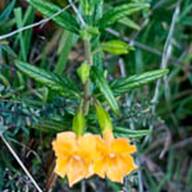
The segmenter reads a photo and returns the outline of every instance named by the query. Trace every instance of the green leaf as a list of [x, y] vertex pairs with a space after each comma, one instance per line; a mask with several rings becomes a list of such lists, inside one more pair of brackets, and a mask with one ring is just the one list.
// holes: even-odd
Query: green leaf
[[94, 16], [96, 14], [100, 14], [97, 12], [99, 12], [98, 8], [102, 9], [100, 8], [104, 7], [102, 6], [103, 4], [103, 0], [80, 0], [80, 4], [83, 11], [83, 14], [86, 16]]
[[103, 51], [109, 52], [110, 53], [116, 55], [128, 54], [130, 50], [133, 50], [133, 47], [129, 45], [130, 44], [124, 42], [120, 40], [111, 40], [107, 42], [104, 42], [101, 44]]
[[55, 68], [54, 72], [59, 75], [63, 74], [64, 70], [66, 67], [69, 56], [69, 55], [74, 44], [74, 42], [76, 42], [77, 41], [73, 39], [76, 39], [76, 35], [73, 33], [69, 31], [64, 31], [64, 32], [60, 41], [59, 44], [57, 52], [58, 54], [58, 60], [56, 65]]
[[141, 27], [136, 23], [132, 20], [127, 17], [125, 17], [123, 18], [117, 22], [123, 25], [136, 30], [139, 31]]
[[40, 0], [28, 0], [28, 1], [33, 7], [39, 11], [44, 15], [47, 17], [50, 17], [54, 15], [55, 14], [60, 12], [60, 14], [59, 14], [54, 17], [52, 17], [52, 20], [56, 22], [57, 24], [66, 29], [75, 33], [79, 33], [79, 28], [80, 28], [78, 23], [74, 17], [69, 13], [66, 10], [64, 11], [61, 10], [63, 9], [54, 4], [46, 1]]
[[16, 63], [17, 68], [24, 73], [30, 77], [41, 83], [45, 85], [51, 89], [60, 93], [65, 96], [73, 96], [77, 97], [78, 96], [78, 92], [76, 87], [74, 85], [68, 78], [64, 78], [52, 73], [31, 65], [27, 63], [20, 61], [17, 60]]
[[83, 10], [83, 13], [86, 15], [92, 15], [93, 11], [94, 5], [92, 6], [88, 0], [80, 0], [80, 4]]
[[125, 128], [120, 127], [116, 127], [115, 130], [115, 134], [121, 136], [125, 136], [129, 138], [134, 138], [146, 136], [151, 134], [151, 131], [147, 129], [145, 130], [133, 130]]
[[41, 121], [38, 121], [40, 122], [33, 124], [35, 125], [29, 125], [28, 127], [32, 129], [36, 129], [42, 132], [59, 133], [57, 132], [67, 131], [68, 129], [68, 128], [65, 124], [64, 122], [61, 122], [57, 120], [50, 119], [46, 120], [48, 119], [41, 119]]
[[109, 26], [113, 24], [119, 20], [134, 13], [147, 8], [149, 7], [149, 4], [147, 3], [128, 3], [130, 4], [126, 4], [118, 6], [114, 8], [109, 9], [104, 15], [98, 22], [98, 26], [102, 29], [104, 29]]
[[123, 78], [115, 80], [110, 84], [111, 88], [113, 91], [115, 95], [119, 95], [123, 93], [125, 93], [130, 90], [135, 88], [140, 87], [151, 82], [156, 80], [167, 74], [169, 70], [167, 69], [159, 69], [161, 70], [156, 70], [147, 72], [140, 75], [134, 75], [128, 78]]
[[113, 94], [113, 93], [110, 88], [107, 81], [106, 80], [104, 76], [103, 71], [99, 70], [97, 67], [93, 66], [92, 68], [92, 72], [93, 78], [96, 84], [108, 102], [112, 109], [116, 114], [119, 114], [119, 109], [118, 104]]
[[17, 0], [14, 0], [8, 3], [7, 4], [6, 8], [0, 13], [0, 21], [4, 21], [8, 19], [8, 18], [11, 14], [14, 8], [16, 1]]
[[[24, 37], [22, 32], [21, 31], [18, 35], [20, 43], [20, 59], [24, 60], [24, 62], [27, 58], [26, 48], [24, 40]], [[17, 27], [18, 29], [23, 27], [22, 13], [22, 9], [20, 7], [15, 9], [14, 8], [14, 12], [16, 20]]]

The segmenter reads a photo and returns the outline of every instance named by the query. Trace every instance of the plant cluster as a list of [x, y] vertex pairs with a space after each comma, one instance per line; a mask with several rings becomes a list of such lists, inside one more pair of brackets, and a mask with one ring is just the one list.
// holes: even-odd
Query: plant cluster
[[[0, 152], [4, 155], [6, 148], [11, 152], [0, 159], [0, 190], [24, 191], [57, 191], [61, 190], [72, 191], [80, 191], [80, 186], [75, 184], [82, 180], [81, 190], [96, 191], [127, 191], [136, 190], [141, 192], [145, 191], [167, 191], [182, 190], [188, 192], [191, 188], [190, 180], [192, 176], [191, 160], [189, 160], [190, 148], [180, 152], [187, 161], [183, 162], [180, 156], [175, 155], [175, 150], [179, 149], [191, 142], [189, 135], [191, 129], [188, 124], [191, 111], [191, 74], [190, 70], [191, 54], [191, 47], [186, 43], [190, 40], [189, 29], [191, 18], [190, 11], [192, 7], [190, 1], [167, 1], [133, 0], [129, 1], [79, 0], [75, 1], [37, 0], [18, 1], [12, 0], [6, 4], [6, 0], [0, 1], [0, 62], [1, 66], [0, 83], [0, 137], [4, 146]], [[14, 162], [20, 163], [21, 169], [19, 174], [14, 166]], [[185, 143], [174, 144], [178, 139]], [[22, 170], [27, 175], [21, 176]], [[185, 175], [183, 180], [178, 175]], [[106, 185], [99, 177], [106, 180]], [[66, 182], [65, 177], [69, 183], [70, 189]], [[181, 173], [179, 167], [184, 167]], [[181, 54], [183, 46], [185, 51]], [[10, 144], [14, 144], [14, 150]]]

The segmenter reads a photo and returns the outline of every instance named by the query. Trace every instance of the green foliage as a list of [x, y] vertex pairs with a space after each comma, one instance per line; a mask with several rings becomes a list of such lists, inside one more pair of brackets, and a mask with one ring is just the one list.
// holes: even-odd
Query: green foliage
[[80, 4], [83, 10], [83, 13], [88, 16], [92, 16], [94, 13], [96, 6], [98, 6], [101, 2], [102, 4], [102, 0], [80, 0]]
[[14, 8], [16, 1], [17, 0], [13, 0], [12, 2], [11, 0], [11, 4], [10, 2], [6, 7], [0, 14], [0, 21], [4, 21], [8, 19]]
[[[43, 1], [44, 0], [28, 0], [28, 1], [32, 6], [38, 10], [43, 14], [48, 17], [52, 17], [51, 19], [55, 22], [60, 26], [72, 32], [77, 33], [79, 32], [79, 25], [75, 18], [69, 13], [65, 10], [61, 10], [63, 9], [51, 3]], [[53, 17], [52, 16], [57, 13], [61, 13]]]
[[59, 44], [61, 45], [58, 48], [58, 52], [59, 56], [58, 61], [55, 68], [54, 72], [57, 74], [61, 75], [66, 67], [68, 59], [68, 57], [73, 46], [74, 42], [73, 42], [75, 37], [74, 33], [73, 33], [69, 31], [64, 31], [63, 36], [62, 34], [62, 38]]
[[139, 31], [140, 30], [140, 26], [132, 20], [127, 17], [122, 18], [120, 21], [119, 19], [119, 23], [128, 27]]
[[136, 138], [145, 137], [143, 136], [148, 136], [152, 133], [151, 132], [150, 130], [133, 130], [125, 128], [120, 127], [116, 127], [115, 129], [115, 133], [120, 137]]
[[107, 81], [104, 76], [103, 72], [96, 67], [93, 67], [92, 72], [94, 80], [94, 81], [100, 90], [101, 92], [104, 96], [114, 112], [117, 114], [119, 114], [120, 110], [119, 112], [119, 107], [117, 102], [113, 94], [113, 93], [110, 88]]
[[112, 8], [106, 12], [103, 16], [98, 22], [99, 27], [102, 29], [104, 29], [109, 26], [113, 24], [119, 20], [127, 16], [131, 15], [136, 12], [140, 11], [149, 7], [149, 4], [143, 3], [128, 3], [130, 4], [126, 4], [118, 6], [114, 8]]
[[121, 95], [119, 94], [125, 93], [130, 90], [135, 88], [140, 87], [149, 83], [162, 77], [167, 74], [169, 70], [165, 69], [159, 69], [161, 70], [157, 70], [149, 72], [144, 73], [140, 75], [135, 75], [127, 78], [123, 78], [115, 80], [111, 83], [111, 87], [116, 95]]
[[55, 74], [44, 70], [34, 66], [20, 61], [16, 61], [16, 65], [20, 71], [21, 69], [21, 71], [26, 74], [37, 81], [47, 86], [51, 89], [60, 93], [64, 96], [73, 96], [78, 97], [78, 90], [76, 86], [67, 78], [63, 77], [61, 77]]

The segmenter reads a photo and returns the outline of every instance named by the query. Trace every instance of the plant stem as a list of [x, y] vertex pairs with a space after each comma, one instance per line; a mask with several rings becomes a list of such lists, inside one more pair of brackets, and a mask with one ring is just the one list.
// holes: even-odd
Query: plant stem
[[[90, 93], [89, 89], [90, 81], [89, 79], [85, 82], [84, 87], [84, 94], [83, 109], [84, 114], [87, 115], [89, 109]], [[91, 47], [90, 38], [85, 38], [84, 41], [85, 57], [87, 62], [91, 67], [93, 63], [93, 62], [91, 50]]]
[[88, 38], [84, 40], [84, 44], [85, 54], [86, 59], [88, 64], [92, 66], [93, 62], [91, 50], [91, 47], [90, 38]]

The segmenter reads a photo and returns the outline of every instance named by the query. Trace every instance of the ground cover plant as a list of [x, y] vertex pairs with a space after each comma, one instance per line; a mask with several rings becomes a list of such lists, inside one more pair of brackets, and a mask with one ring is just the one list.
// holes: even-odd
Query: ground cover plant
[[122, 191], [155, 192], [192, 192], [191, 130], [192, 98], [191, 49], [192, 4], [191, 0], [118, 0], [111, 1], [101, 0], [0, 0], [0, 144], [0, 191], [47, 191], [118, 192]]

